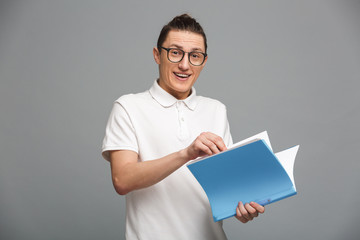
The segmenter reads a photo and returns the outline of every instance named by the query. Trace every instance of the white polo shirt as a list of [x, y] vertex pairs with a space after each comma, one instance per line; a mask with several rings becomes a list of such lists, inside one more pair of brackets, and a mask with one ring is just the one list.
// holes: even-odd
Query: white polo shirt
[[[151, 89], [142, 93], [125, 95], [116, 100], [109, 118], [103, 143], [102, 152], [104, 159], [109, 160], [109, 150], [130, 150], [138, 153], [140, 162], [154, 160], [188, 147], [201, 132], [212, 132], [222, 137], [228, 147], [232, 142], [226, 112], [226, 107], [218, 101], [208, 98], [197, 96], [194, 87], [190, 96], [184, 100], [178, 100], [160, 87], [156, 80]], [[222, 222], [214, 222], [206, 194], [186, 166], [183, 166], [162, 181], [150, 187], [130, 192], [126, 196], [126, 238], [130, 240], [135, 239], [153, 240], [162, 239], [194, 239], [199, 240], [226, 239], [222, 226]]]

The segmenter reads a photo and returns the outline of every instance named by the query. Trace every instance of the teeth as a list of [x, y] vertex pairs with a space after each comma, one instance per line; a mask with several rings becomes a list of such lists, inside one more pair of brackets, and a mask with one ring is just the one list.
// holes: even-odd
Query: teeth
[[177, 75], [177, 76], [185, 78], [191, 76], [189, 75], [177, 73], [174, 74]]

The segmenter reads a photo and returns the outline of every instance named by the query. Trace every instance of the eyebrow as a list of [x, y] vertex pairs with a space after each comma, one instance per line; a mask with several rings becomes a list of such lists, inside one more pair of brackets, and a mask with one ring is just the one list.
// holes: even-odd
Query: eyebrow
[[[172, 46], [183, 50], [183, 47], [179, 45], [175, 44], [171, 44], [170, 47], [172, 47]], [[196, 51], [201, 51], [202, 53], [202, 49], [200, 48], [193, 48], [192, 47], [191, 52]]]

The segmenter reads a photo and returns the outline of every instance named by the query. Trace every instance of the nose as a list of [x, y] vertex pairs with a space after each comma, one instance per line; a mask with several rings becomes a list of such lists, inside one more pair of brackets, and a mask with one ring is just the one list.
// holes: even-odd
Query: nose
[[179, 63], [179, 69], [184, 70], [184, 71], [189, 69], [190, 65], [188, 54], [190, 53], [185, 53], [185, 55], [181, 61]]

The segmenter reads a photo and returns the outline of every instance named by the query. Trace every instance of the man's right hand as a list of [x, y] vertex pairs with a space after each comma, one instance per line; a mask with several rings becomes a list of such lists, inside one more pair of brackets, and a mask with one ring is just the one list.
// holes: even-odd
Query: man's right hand
[[205, 155], [212, 155], [218, 153], [227, 149], [227, 148], [222, 138], [215, 134], [210, 132], [203, 132], [196, 138], [190, 146], [182, 150], [188, 160], [192, 160]]

